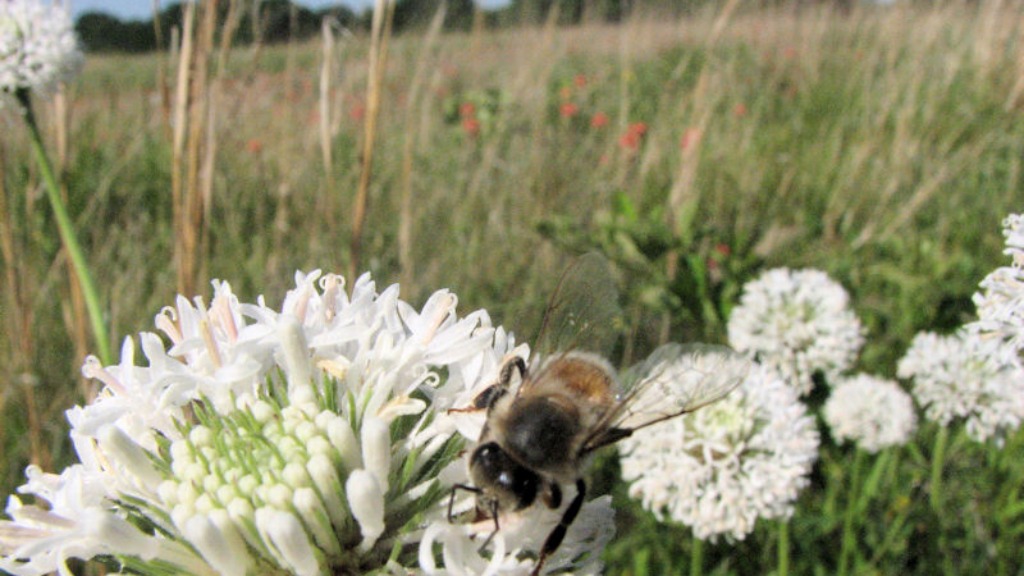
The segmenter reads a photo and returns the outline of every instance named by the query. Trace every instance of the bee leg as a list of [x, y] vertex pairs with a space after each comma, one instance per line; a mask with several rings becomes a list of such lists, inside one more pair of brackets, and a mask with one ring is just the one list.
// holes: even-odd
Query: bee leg
[[537, 561], [530, 576], [538, 576], [547, 558], [557, 550], [564, 538], [569, 527], [575, 519], [582, 507], [586, 491], [586, 486], [585, 481], [581, 478], [576, 481], [577, 493], [565, 512], [559, 523], [547, 537], [541, 550]]
[[496, 401], [508, 393], [514, 370], [518, 370], [521, 378], [525, 378], [527, 368], [524, 360], [518, 356], [514, 356], [503, 365], [497, 382], [481, 391], [473, 400], [469, 407], [448, 409], [448, 412], [473, 412], [490, 409]]
[[542, 498], [547, 507], [551, 509], [556, 509], [561, 506], [562, 498], [562, 493], [558, 484], [554, 482], [547, 482], [545, 485], [545, 489], [542, 494]]
[[464, 490], [478, 495], [482, 493], [481, 489], [474, 486], [463, 484], [454, 484], [452, 488], [449, 500], [448, 509], [448, 519], [449, 523], [454, 523], [453, 508], [455, 497], [458, 490]]
[[478, 553], [482, 554], [500, 529], [498, 517], [498, 504], [496, 500], [491, 502], [491, 516], [494, 522], [494, 529], [488, 536], [478, 550]]
[[[453, 508], [455, 495], [458, 490], [464, 490], [479, 495], [484, 491], [477, 487], [465, 484], [454, 484], [449, 498], [448, 511], [448, 519], [449, 523], [454, 523]], [[479, 553], [483, 553], [494, 537], [500, 528], [498, 517], [498, 503], [496, 499], [489, 503], [490, 515], [494, 523], [494, 529], [488, 536], [479, 549]]]
[[527, 372], [527, 368], [525, 362], [521, 356], [512, 356], [503, 366], [500, 375], [498, 385], [506, 389], [508, 388], [511, 382], [513, 374], [513, 370], [518, 370], [521, 379], [525, 379]]

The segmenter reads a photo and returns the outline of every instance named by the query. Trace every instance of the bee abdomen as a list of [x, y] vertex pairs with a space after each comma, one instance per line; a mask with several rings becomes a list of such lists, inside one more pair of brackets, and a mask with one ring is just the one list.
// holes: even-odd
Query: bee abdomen
[[506, 427], [508, 434], [505, 440], [507, 450], [526, 467], [543, 472], [553, 472], [557, 469], [563, 467], [572, 460], [572, 443], [580, 428], [579, 416], [571, 404], [561, 403], [550, 397], [520, 399], [521, 405], [511, 412]]

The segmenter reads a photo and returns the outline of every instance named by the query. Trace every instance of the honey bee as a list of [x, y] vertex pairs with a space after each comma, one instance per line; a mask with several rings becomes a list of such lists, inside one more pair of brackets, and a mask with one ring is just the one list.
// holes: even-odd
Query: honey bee
[[[540, 501], [552, 510], [562, 507], [562, 486], [575, 484], [576, 494], [541, 547], [532, 575], [539, 574], [546, 560], [557, 550], [583, 504], [587, 486], [582, 474], [592, 453], [631, 435], [635, 430], [695, 411], [724, 397], [744, 380], [747, 370], [728, 369], [726, 359], [736, 355], [727, 348], [719, 346], [666, 344], [624, 376], [622, 385], [610, 363], [601, 354], [581, 349], [559, 351], [528, 364], [517, 355], [503, 365], [497, 382], [479, 393], [468, 410], [486, 410], [486, 420], [477, 443], [468, 454], [469, 484], [454, 485], [449, 503], [449, 520], [457, 489], [475, 493], [478, 514], [494, 521], [495, 528], [484, 547], [500, 528], [498, 517], [504, 512], [524, 510]], [[595, 314], [591, 298], [608, 299], [609, 293], [593, 295], [594, 279], [589, 277], [582, 294], [572, 294], [576, 287], [566, 287], [564, 275], [543, 325], [565, 333], [590, 334], [604, 322], [615, 322], [616, 309], [605, 306]], [[578, 274], [603, 275], [607, 265], [600, 256], [587, 255], [573, 269]], [[569, 301], [575, 305], [567, 312], [558, 313]]]

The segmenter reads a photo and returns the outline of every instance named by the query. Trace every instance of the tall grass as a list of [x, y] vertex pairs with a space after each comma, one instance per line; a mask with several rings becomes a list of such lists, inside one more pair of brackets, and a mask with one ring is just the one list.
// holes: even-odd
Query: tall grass
[[[920, 329], [948, 330], [970, 317], [976, 283], [1000, 262], [999, 220], [1024, 204], [1021, 169], [1024, 152], [1024, 51], [1019, 7], [994, 2], [929, 8], [858, 9], [851, 13], [782, 9], [700, 14], [676, 21], [639, 17], [617, 26], [548, 27], [426, 39], [413, 33], [391, 39], [385, 65], [373, 65], [366, 37], [348, 41], [324, 84], [321, 45], [224, 52], [218, 73], [215, 123], [193, 116], [216, 147], [198, 226], [185, 223], [176, 186], [184, 143], [168, 136], [184, 128], [180, 114], [168, 125], [157, 64], [167, 55], [91, 57], [84, 75], [70, 91], [71, 119], [65, 174], [70, 204], [101, 285], [112, 331], [118, 338], [151, 328], [153, 316], [181, 287], [180, 233], [206, 227], [207, 241], [194, 240], [194, 290], [208, 298], [208, 279], [227, 279], [244, 300], [261, 293], [278, 302], [297, 268], [345, 271], [356, 261], [384, 284], [403, 279], [403, 295], [412, 302], [443, 286], [460, 294], [462, 310], [483, 307], [522, 338], [530, 338], [559, 272], [573, 251], [598, 246], [619, 263], [633, 331], [624, 353], [639, 355], [663, 337], [722, 339], [721, 321], [739, 285], [767, 266], [817, 266], [845, 284], [870, 332], [861, 367], [889, 376], [912, 335]], [[44, 450], [58, 463], [71, 460], [62, 411], [81, 399], [73, 332], [66, 327], [71, 304], [58, 281], [62, 271], [54, 225], [41, 204], [25, 133], [17, 122], [6, 121], [0, 151], [4, 328], [1, 334], [3, 492], [20, 484], [22, 467]], [[945, 509], [959, 511], [939, 523], [943, 541], [964, 556], [944, 565], [928, 511], [903, 514], [914, 503], [882, 495], [862, 504], [879, 526], [862, 535], [878, 554], [846, 553], [861, 569], [978, 572], [995, 558], [1005, 574], [1020, 570], [1019, 550], [1005, 550], [994, 508], [1005, 482], [1022, 480], [1021, 466], [952, 435], [946, 455]], [[829, 447], [791, 528], [793, 572], [832, 571], [841, 547], [843, 496], [851, 454]], [[633, 507], [623, 506], [619, 539], [609, 554], [612, 573], [678, 573], [690, 552], [685, 529], [662, 529]], [[776, 530], [762, 527], [745, 543], [704, 547], [705, 565], [745, 573], [774, 565]], [[928, 482], [928, 455], [915, 448], [862, 464], [875, 492], [896, 494], [904, 481]], [[707, 268], [704, 284], [687, 285], [681, 271], [649, 265], [668, 246]], [[626, 502], [610, 457], [595, 470], [597, 484]], [[365, 95], [373, 69], [382, 72], [376, 93]], [[30, 385], [38, 406], [26, 411], [26, 387]], [[677, 303], [696, 294], [704, 308]], [[321, 121], [331, 121], [326, 152]], [[1022, 447], [1019, 433], [1002, 453]], [[364, 191], [372, 209], [357, 212]], [[187, 159], [199, 166], [198, 148]]]

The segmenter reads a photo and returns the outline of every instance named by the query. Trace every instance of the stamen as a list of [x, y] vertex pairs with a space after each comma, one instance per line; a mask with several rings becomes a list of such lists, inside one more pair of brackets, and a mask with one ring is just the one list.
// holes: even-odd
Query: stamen
[[210, 327], [209, 318], [204, 316], [200, 321], [200, 331], [207, 350], [214, 368], [218, 369], [222, 367], [222, 359], [218, 348]]
[[176, 309], [171, 306], [166, 306], [155, 316], [155, 323], [156, 327], [167, 335], [174, 344], [179, 344], [183, 339], [181, 332], [177, 324], [178, 320], [178, 314]]
[[445, 295], [446, 302], [439, 307], [436, 313], [432, 323], [422, 339], [425, 345], [431, 342], [437, 331], [446, 319], [452, 314], [457, 303], [457, 298], [451, 293]]
[[334, 274], [328, 274], [320, 279], [320, 286], [323, 291], [324, 313], [325, 318], [328, 322], [332, 320], [337, 312], [335, 308], [338, 294], [344, 287], [345, 283], [342, 276]]
[[109, 372], [102, 365], [100, 361], [97, 357], [91, 355], [86, 358], [81, 370], [84, 377], [92, 379], [98, 380], [118, 395], [123, 395], [127, 394], [126, 388]]

